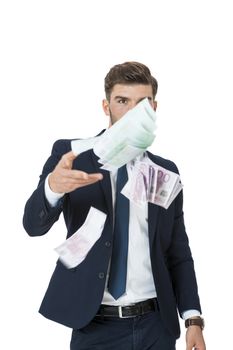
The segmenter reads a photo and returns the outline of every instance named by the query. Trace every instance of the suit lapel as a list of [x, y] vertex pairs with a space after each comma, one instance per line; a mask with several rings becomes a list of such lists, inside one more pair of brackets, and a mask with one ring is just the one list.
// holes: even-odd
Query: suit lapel
[[103, 180], [99, 181], [100, 186], [103, 192], [106, 202], [108, 211], [109, 211], [110, 216], [110, 220], [113, 225], [113, 214], [112, 195], [112, 189], [110, 176], [109, 171], [104, 170], [100, 168], [102, 166], [98, 161], [99, 158], [95, 155], [93, 151], [91, 153], [93, 163], [96, 170], [96, 172], [102, 173], [103, 177]]
[[155, 235], [157, 231], [157, 226], [158, 224], [160, 207], [159, 206], [152, 203], [148, 203], [148, 227], [149, 241], [152, 242], [154, 241]]
[[[148, 203], [148, 230], [150, 242], [153, 242], [155, 235], [157, 231], [157, 227], [159, 218], [160, 208], [159, 206], [152, 203]], [[147, 156], [153, 161], [151, 153], [147, 151]]]

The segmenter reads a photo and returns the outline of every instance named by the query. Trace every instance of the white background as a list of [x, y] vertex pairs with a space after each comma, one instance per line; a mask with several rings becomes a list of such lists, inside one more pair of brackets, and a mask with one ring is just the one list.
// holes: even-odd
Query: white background
[[[50, 152], [55, 139], [93, 136], [108, 124], [101, 108], [101, 101], [104, 96], [103, 79], [112, 65], [129, 60], [136, 60], [147, 64], [159, 81], [158, 104], [158, 127], [156, 139], [151, 150], [155, 153], [175, 161], [179, 167], [184, 185], [184, 206], [187, 228], [195, 262], [203, 311], [206, 321], [205, 335], [208, 350], [231, 349], [232, 327], [232, 212], [232, 98], [233, 70], [232, 35], [233, 31], [231, 1], [148, 0], [140, 1], [135, 0], [101, 1], [3, 0], [0, 5], [0, 75], [1, 100], [0, 104], [1, 126], [1, 243], [0, 308], [1, 328], [0, 349], [17, 349], [32, 350], [50, 349], [63, 350], [69, 348], [70, 329], [47, 320], [37, 313], [57, 258], [53, 248], [64, 240], [66, 231], [62, 220], [54, 226], [47, 236], [29, 239], [21, 224], [25, 201], [36, 187], [42, 167]], [[182, 336], [177, 345], [178, 350], [185, 349], [183, 324], [181, 320]]]

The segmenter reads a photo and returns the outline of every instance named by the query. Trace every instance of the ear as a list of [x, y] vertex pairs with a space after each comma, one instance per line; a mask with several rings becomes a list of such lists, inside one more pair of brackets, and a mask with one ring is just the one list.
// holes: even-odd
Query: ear
[[154, 100], [153, 103], [153, 108], [155, 112], [157, 108], [157, 101]]
[[102, 107], [104, 111], [104, 112], [107, 116], [111, 116], [110, 115], [109, 103], [107, 99], [103, 99], [102, 103]]

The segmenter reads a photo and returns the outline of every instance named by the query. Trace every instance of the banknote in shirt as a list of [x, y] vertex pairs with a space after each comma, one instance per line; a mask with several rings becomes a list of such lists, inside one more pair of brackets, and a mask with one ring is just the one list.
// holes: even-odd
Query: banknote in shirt
[[146, 202], [150, 202], [163, 207], [167, 209], [183, 187], [179, 175], [160, 166], [154, 163], [148, 158], [142, 162], [135, 162], [134, 166], [131, 171], [129, 177], [128, 181], [122, 190], [122, 194], [135, 203], [140, 205]]

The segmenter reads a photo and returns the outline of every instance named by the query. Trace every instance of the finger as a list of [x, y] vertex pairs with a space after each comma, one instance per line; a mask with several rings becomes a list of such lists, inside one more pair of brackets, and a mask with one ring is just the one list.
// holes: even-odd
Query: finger
[[93, 183], [99, 181], [103, 179], [103, 176], [104, 175], [96, 173], [98, 174], [83, 174], [83, 176], [78, 178], [77, 177], [77, 181], [79, 181], [79, 182], [84, 184], [87, 183]]
[[83, 186], [94, 183], [100, 180], [96, 179], [92, 179], [88, 180], [76, 179], [68, 178], [70, 179], [63, 179], [63, 182], [62, 180], [61, 184], [66, 185]]
[[93, 174], [88, 174], [88, 179], [93, 180], [97, 180], [95, 181], [102, 180], [103, 179], [103, 175], [100, 173], [91, 173]]
[[67, 193], [71, 191], [73, 191], [79, 188], [86, 186], [91, 185], [100, 180], [96, 179], [84, 180], [71, 179], [68, 179], [66, 182], [63, 178], [62, 184], [61, 182], [60, 186], [62, 186], [62, 191], [60, 192], [65, 192]]
[[65, 168], [71, 169], [72, 167], [73, 162], [74, 160], [77, 156], [77, 154], [74, 154], [73, 151], [71, 151], [67, 153], [62, 156], [61, 161], [61, 165]]
[[89, 174], [85, 172], [78, 170], [70, 170], [66, 169], [62, 171], [62, 176], [64, 176], [66, 178], [78, 180], [83, 181], [96, 180], [96, 181], [101, 180], [103, 179], [103, 175], [100, 173], [93, 173]]
[[80, 182], [77, 184], [77, 188], [83, 187], [94, 184], [95, 183], [100, 180], [89, 180], [91, 181], [82, 182], [82, 183]]

